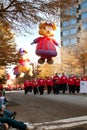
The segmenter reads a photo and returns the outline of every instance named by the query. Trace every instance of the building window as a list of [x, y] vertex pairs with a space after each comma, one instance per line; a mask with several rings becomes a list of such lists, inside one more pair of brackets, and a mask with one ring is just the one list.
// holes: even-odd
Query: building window
[[87, 12], [83, 12], [85, 13], [82, 13], [81, 17], [82, 19], [86, 19], [87, 17]]
[[65, 12], [66, 15], [70, 15], [73, 16], [71, 15], [76, 16], [76, 10], [77, 12], [76, 7], [73, 7], [71, 8], [70, 9], [65, 11]]
[[81, 3], [81, 9], [83, 9], [87, 8], [87, 0]]
[[77, 41], [75, 37], [71, 39], [70, 40], [70, 44], [72, 45], [77, 43]]
[[72, 25], [76, 24], [76, 19], [71, 19], [70, 21], [70, 25]]
[[69, 40], [63, 40], [63, 46], [69, 46]]
[[69, 25], [69, 22], [68, 21], [64, 21], [62, 24], [63, 27], [65, 27]]
[[76, 32], [76, 28], [72, 29], [70, 29], [70, 33], [71, 35], [76, 34], [77, 30]]
[[68, 36], [69, 34], [69, 30], [64, 30], [63, 32], [63, 36]]
[[87, 23], [83, 23], [82, 26], [83, 30], [87, 30]]
[[74, 15], [75, 17], [76, 13], [76, 8], [74, 7], [70, 9], [70, 15]]

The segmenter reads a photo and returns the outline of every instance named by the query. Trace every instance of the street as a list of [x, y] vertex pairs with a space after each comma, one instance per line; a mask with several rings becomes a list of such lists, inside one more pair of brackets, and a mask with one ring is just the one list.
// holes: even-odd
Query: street
[[40, 94], [35, 95], [32, 93], [28, 93], [26, 96], [23, 91], [19, 91], [17, 92], [8, 92], [7, 91], [6, 96], [9, 100], [9, 103], [7, 107], [8, 109], [12, 111], [16, 111], [17, 113], [16, 119], [21, 121], [28, 122], [33, 125], [36, 129], [40, 130], [41, 128], [42, 130], [49, 129], [67, 129], [72, 130], [76, 129], [78, 130], [77, 127], [81, 128], [81, 130], [86, 130], [87, 128], [86, 126], [87, 122], [87, 96], [86, 94], [74, 95], [64, 94], [66, 95], [61, 94], [57, 95], [52, 95], [54, 94], [47, 95], [47, 93], [44, 93], [44, 95], [38, 95]]

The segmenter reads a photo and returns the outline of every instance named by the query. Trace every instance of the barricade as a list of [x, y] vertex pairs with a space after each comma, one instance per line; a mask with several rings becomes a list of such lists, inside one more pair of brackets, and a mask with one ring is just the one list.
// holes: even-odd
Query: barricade
[[80, 81], [80, 93], [87, 93], [87, 81]]

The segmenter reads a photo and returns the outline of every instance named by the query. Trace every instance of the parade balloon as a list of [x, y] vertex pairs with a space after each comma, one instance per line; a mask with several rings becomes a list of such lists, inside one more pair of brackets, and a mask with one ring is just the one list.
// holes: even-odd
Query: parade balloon
[[41, 36], [35, 39], [34, 40], [31, 44], [31, 45], [35, 43], [37, 44], [36, 47], [36, 55], [40, 56], [40, 60], [39, 58], [38, 63], [42, 64], [46, 61], [44, 60], [47, 59], [47, 63], [49, 64], [53, 64], [53, 62], [54, 62], [52, 58], [57, 56], [57, 54], [56, 47], [54, 46], [59, 46], [59, 45], [55, 39], [53, 38], [54, 34], [55, 29], [56, 31], [56, 25], [57, 24], [53, 23], [42, 22], [41, 24], [40, 22], [39, 29], [39, 33]]
[[33, 69], [32, 65], [29, 64], [30, 60], [30, 58], [29, 60], [27, 53], [28, 55], [28, 52], [22, 48], [20, 48], [19, 51], [19, 59], [18, 64], [14, 69], [14, 75], [18, 75], [18, 73], [20, 77], [23, 77], [24, 76], [27, 71], [29, 75], [29, 76], [33, 76]]

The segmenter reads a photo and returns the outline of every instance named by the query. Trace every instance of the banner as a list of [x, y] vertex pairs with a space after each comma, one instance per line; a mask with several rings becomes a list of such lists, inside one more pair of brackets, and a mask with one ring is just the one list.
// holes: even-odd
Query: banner
[[80, 93], [87, 93], [87, 81], [80, 81]]

